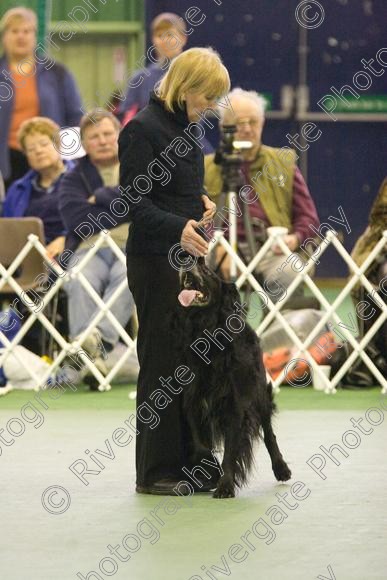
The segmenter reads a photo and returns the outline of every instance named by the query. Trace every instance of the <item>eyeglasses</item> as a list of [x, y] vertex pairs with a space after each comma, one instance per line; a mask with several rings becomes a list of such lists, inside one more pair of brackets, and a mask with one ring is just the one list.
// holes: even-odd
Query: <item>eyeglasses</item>
[[235, 123], [237, 130], [241, 130], [242, 129], [247, 125], [254, 129], [254, 128], [258, 127], [261, 122], [261, 120], [256, 118], [251, 118], [253, 119], [237, 119]]

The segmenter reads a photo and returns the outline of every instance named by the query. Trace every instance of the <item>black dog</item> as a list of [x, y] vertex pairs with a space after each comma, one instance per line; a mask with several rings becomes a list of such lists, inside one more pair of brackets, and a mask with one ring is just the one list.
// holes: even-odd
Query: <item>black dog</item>
[[235, 497], [235, 487], [246, 483], [248, 473], [253, 463], [253, 444], [263, 434], [264, 441], [271, 458], [274, 475], [280, 481], [287, 481], [292, 473], [280, 453], [270, 420], [275, 410], [271, 383], [267, 381], [258, 339], [255, 333], [236, 312], [240, 297], [235, 284], [224, 282], [204, 264], [204, 260], [200, 260], [191, 270], [180, 272], [180, 288], [178, 312], [174, 325], [178, 361], [187, 365], [195, 375], [193, 382], [184, 387], [184, 411], [191, 429], [195, 454], [207, 457], [210, 450], [224, 446], [224, 453], [222, 465], [223, 473], [216, 485], [214, 498]]

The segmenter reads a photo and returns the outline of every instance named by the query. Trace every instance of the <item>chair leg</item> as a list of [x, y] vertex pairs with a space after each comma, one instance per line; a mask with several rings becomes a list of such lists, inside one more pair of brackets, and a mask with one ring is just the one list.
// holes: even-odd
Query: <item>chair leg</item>
[[[51, 324], [55, 327], [57, 318], [58, 308], [59, 296], [59, 292], [57, 292], [54, 297], [52, 303], [52, 308], [50, 320]], [[47, 355], [52, 359], [54, 354], [54, 337], [50, 334], [49, 340], [48, 343]]]

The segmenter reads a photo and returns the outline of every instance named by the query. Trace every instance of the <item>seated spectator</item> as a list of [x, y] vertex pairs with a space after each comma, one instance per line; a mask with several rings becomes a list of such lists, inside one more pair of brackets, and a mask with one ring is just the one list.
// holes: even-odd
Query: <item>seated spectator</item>
[[[387, 303], [387, 249], [386, 246], [364, 273], [367, 278], [373, 285], [376, 291], [374, 301], [367, 298], [368, 291], [359, 283], [352, 291], [352, 296], [355, 306], [362, 300], [370, 303], [370, 308], [363, 311], [363, 315], [360, 319], [360, 339], [364, 336], [377, 320], [382, 311], [378, 306], [377, 301]], [[369, 224], [354, 246], [351, 256], [358, 266], [362, 265], [383, 235], [383, 231], [387, 229], [387, 178], [385, 178], [374, 202], [369, 217]], [[387, 320], [385, 320], [370, 342], [366, 350], [382, 373], [387, 373]], [[361, 384], [361, 374], [369, 375], [368, 384], [374, 384], [375, 380], [359, 360], [351, 370], [352, 382]], [[363, 384], [367, 384], [367, 377], [364, 377]]]
[[[115, 199], [120, 199], [119, 185], [118, 137], [120, 128], [119, 121], [109, 112], [98, 109], [82, 117], [80, 126], [82, 143], [87, 155], [77, 161], [76, 167], [64, 177], [60, 191], [60, 209], [64, 223], [67, 228], [66, 248], [74, 251], [77, 264], [80, 260], [97, 241], [100, 230], [108, 229], [113, 239], [124, 252], [128, 231], [128, 217], [120, 218], [110, 212], [110, 204]], [[101, 247], [84, 267], [82, 272], [97, 293], [106, 303], [126, 278], [126, 267], [116, 256], [105, 241]], [[78, 278], [74, 277], [67, 280], [64, 287], [68, 295], [68, 311], [70, 339], [77, 339], [92, 322], [99, 309]], [[107, 352], [111, 351], [119, 339], [119, 333], [105, 316], [86, 337], [82, 344], [84, 349], [95, 359], [94, 363], [105, 375], [107, 371], [104, 359], [100, 356], [101, 348], [100, 339]], [[133, 298], [126, 285], [125, 289], [111, 306], [110, 311], [124, 328], [134, 310]], [[84, 224], [89, 224], [90, 229], [97, 233], [89, 238], [82, 234]]]
[[0, 169], [7, 186], [24, 175], [28, 168], [28, 164], [19, 143], [17, 136], [19, 128], [24, 121], [36, 116], [49, 117], [61, 126], [78, 126], [81, 115], [81, 101], [79, 92], [73, 77], [63, 65], [57, 63], [44, 51], [37, 52], [37, 17], [34, 11], [23, 7], [15, 7], [6, 11], [0, 22], [4, 55], [0, 60], [0, 83], [3, 97], [9, 92], [9, 99], [2, 98], [0, 110]]
[[[282, 226], [287, 228], [289, 233], [282, 238], [292, 252], [296, 251], [305, 239], [315, 237], [309, 226], [318, 227], [319, 222], [315, 206], [303, 177], [296, 164], [297, 154], [288, 148], [285, 158], [278, 155], [279, 150], [262, 144], [261, 137], [265, 119], [265, 100], [257, 93], [236, 88], [229, 94], [230, 106], [219, 111], [222, 116], [220, 122], [221, 126], [236, 125], [235, 140], [251, 142], [252, 146], [241, 151], [242, 161], [241, 168], [242, 182], [250, 186], [256, 197], [251, 203], [251, 195], [245, 200], [249, 203], [244, 203], [239, 195], [238, 204], [248, 211], [253, 234], [259, 250], [261, 231], [270, 226]], [[284, 298], [284, 289], [288, 287], [297, 274], [288, 263], [284, 268], [284, 255], [278, 246], [273, 246], [257, 266], [256, 274], [265, 279], [264, 288], [274, 303]], [[221, 165], [215, 163], [215, 156], [212, 154], [205, 157], [205, 185], [209, 194], [215, 201], [220, 202], [220, 194], [224, 192], [223, 174]], [[253, 256], [248, 243], [243, 218], [238, 216], [238, 246], [247, 263]], [[222, 272], [224, 276], [229, 277], [230, 257], [224, 258], [224, 250], [219, 246], [218, 256], [222, 261]], [[302, 295], [303, 290], [300, 284], [292, 296]], [[278, 176], [272, 176], [278, 168], [282, 171]], [[269, 171], [262, 171], [266, 165]]]
[[[172, 59], [182, 52], [187, 41], [185, 26], [184, 20], [180, 19], [178, 15], [171, 13], [161, 13], [151, 22], [151, 31], [152, 43], [157, 51], [157, 62], [153, 62], [144, 69], [137, 70], [131, 77], [128, 83], [128, 88], [125, 100], [121, 104], [118, 110], [119, 115], [123, 118], [124, 125], [135, 116], [135, 114], [147, 105], [149, 101], [149, 97], [155, 86], [161, 79], [164, 75]], [[154, 52], [152, 52], [153, 59], [155, 57]]]
[[59, 211], [58, 200], [58, 192], [61, 181], [66, 172], [74, 168], [74, 162], [63, 160], [58, 150], [59, 143], [58, 138], [59, 126], [49, 118], [35, 117], [22, 123], [18, 135], [18, 140], [21, 149], [25, 154], [30, 169], [24, 176], [13, 183], [7, 192], [3, 208], [3, 217], [39, 217], [43, 222], [47, 253], [50, 258], [54, 258], [64, 250], [66, 231]]

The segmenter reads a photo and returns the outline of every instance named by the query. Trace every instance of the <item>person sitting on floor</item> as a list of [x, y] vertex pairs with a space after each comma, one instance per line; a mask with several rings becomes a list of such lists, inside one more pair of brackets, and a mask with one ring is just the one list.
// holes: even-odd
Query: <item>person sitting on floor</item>
[[[99, 109], [90, 112], [81, 119], [80, 128], [82, 144], [87, 155], [78, 160], [76, 166], [63, 180], [61, 185], [59, 205], [63, 220], [67, 228], [66, 248], [74, 252], [74, 261], [79, 262], [96, 242], [100, 231], [108, 229], [112, 238], [124, 252], [128, 229], [127, 217], [118, 217], [112, 214], [109, 207], [112, 201], [120, 198], [119, 185], [118, 139], [120, 123], [112, 113]], [[124, 282], [124, 289], [108, 309], [124, 328], [134, 311], [134, 301], [126, 283], [126, 267], [116, 255], [105, 240], [81, 271], [93, 288], [106, 303]], [[78, 276], [66, 280], [64, 288], [68, 296], [69, 333], [72, 340], [78, 339], [92, 323], [99, 309], [92, 297], [82, 284]], [[82, 346], [94, 359], [94, 363], [102, 373], [107, 374], [106, 364], [101, 355], [101, 346], [108, 352], [112, 351], [119, 338], [119, 332], [105, 315], [83, 339]], [[83, 234], [85, 225], [95, 234], [90, 237]]]

